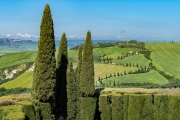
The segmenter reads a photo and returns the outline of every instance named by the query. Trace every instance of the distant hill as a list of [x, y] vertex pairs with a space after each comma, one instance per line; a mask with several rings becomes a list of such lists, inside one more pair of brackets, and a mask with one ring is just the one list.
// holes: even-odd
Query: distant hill
[[12, 53], [14, 53], [26, 51], [37, 50], [37, 41], [27, 40], [14, 39], [4, 38], [0, 38], [0, 55]]
[[13, 46], [15, 46], [19, 44], [28, 44], [26, 43], [31, 44], [37, 45], [37, 41], [27, 40], [14, 39], [4, 38], [0, 38], [0, 46], [10, 46], [8, 47]]

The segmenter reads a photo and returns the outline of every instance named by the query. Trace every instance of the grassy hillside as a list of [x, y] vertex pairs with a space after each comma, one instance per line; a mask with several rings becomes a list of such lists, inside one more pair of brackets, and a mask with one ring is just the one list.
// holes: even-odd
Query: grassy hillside
[[119, 63], [124, 64], [122, 63], [126, 64], [126, 63], [130, 64], [130, 62], [132, 66], [134, 62], [135, 67], [136, 66], [138, 62], [139, 68], [140, 66], [144, 67], [144, 66], [148, 67], [150, 62], [151, 62], [151, 61], [145, 58], [143, 54], [139, 54], [139, 55], [130, 56], [124, 59], [120, 60], [113, 60], [113, 62], [119, 64]]
[[1, 85], [0, 84], [0, 88], [3, 87], [7, 89], [15, 88], [19, 87], [26, 88], [31, 88], [32, 84], [32, 80], [33, 72], [29, 71], [30, 72], [26, 72], [15, 79], [9, 82], [5, 83]]
[[94, 69], [95, 67], [95, 80], [96, 80], [100, 77], [105, 78], [107, 74], [109, 77], [110, 73], [113, 75], [115, 71], [116, 74], [117, 72], [122, 73], [125, 71], [128, 72], [131, 70], [134, 71], [138, 69], [135, 67], [127, 67], [119, 66], [111, 64], [95, 64]]
[[[176, 43], [146, 43], [146, 48], [152, 51], [151, 56], [153, 65], [157, 67], [159, 69], [167, 73], [176, 77], [180, 77], [179, 72], [180, 74], [180, 46]], [[150, 60], [146, 59], [142, 54], [138, 55], [130, 56], [122, 60], [118, 60], [117, 61], [117, 56], [122, 54], [122, 52], [126, 52], [132, 50], [137, 51], [137, 49], [133, 48], [125, 48], [111, 47], [108, 47], [104, 48], [95, 48], [94, 50], [94, 54], [99, 54], [97, 55], [105, 54], [109, 57], [116, 59], [112, 61], [115, 63], [130, 63], [130, 61], [132, 66], [132, 63], [144, 66], [148, 67]], [[118, 77], [107, 79], [110, 80], [115, 80], [121, 82], [119, 83], [142, 82], [147, 82], [161, 84], [165, 84], [169, 82], [157, 72], [155, 71], [149, 71], [151, 72], [140, 74], [134, 74]], [[31, 52], [26, 52], [11, 54], [5, 55], [0, 57], [0, 68], [6, 67], [25, 62], [31, 62], [35, 60], [36, 55], [36, 51], [29, 51]], [[137, 70], [137, 68], [135, 67], [127, 67], [119, 66], [112, 64], [104, 64], [96, 63], [94, 67], [95, 67], [95, 80], [96, 80], [100, 77], [105, 78], [105, 77], [118, 72], [120, 73], [124, 73], [124, 71], [128, 72], [132, 70], [133, 71]], [[9, 82], [1, 85], [0, 87], [10, 88], [17, 87], [31, 87], [32, 72], [27, 72], [20, 76], [16, 79]], [[69, 60], [76, 62], [77, 58], [78, 52], [77, 50], [69, 50], [68, 53]], [[104, 82], [109, 82], [106, 80], [104, 80]]]
[[151, 55], [151, 59], [153, 60], [152, 62], [155, 67], [156, 65], [156, 68], [163, 71], [168, 74], [169, 74], [178, 78], [180, 78], [180, 73], [179, 75], [180, 71], [180, 46], [176, 43], [146, 43], [146, 48], [151, 51], [152, 51]]
[[134, 48], [120, 48], [116, 46], [114, 46], [112, 47], [99, 48], [95, 48], [93, 51], [94, 54], [99, 54], [97, 55], [106, 54], [106, 57], [107, 55], [110, 59], [110, 57], [114, 59], [118, 59], [116, 58], [122, 54], [122, 52], [134, 51], [138, 51], [138, 49]]
[[[99, 79], [98, 78], [98, 77], [102, 77], [105, 78], [107, 74], [109, 77], [110, 72], [112, 74], [114, 74], [114, 72], [122, 72], [127, 71], [127, 72], [131, 70], [134, 71], [138, 69], [135, 67], [126, 67], [120, 66], [109, 64], [95, 64], [95, 80]], [[1, 87], [7, 88], [7, 89], [19, 87], [28, 88], [32, 87], [31, 86], [32, 79], [33, 73], [34, 72], [26, 72], [17, 78], [9, 82], [5, 83], [1, 85], [0, 86]]]
[[0, 68], [8, 67], [11, 66], [27, 62], [31, 62], [35, 61], [36, 53], [36, 51], [29, 51], [27, 52], [23, 52], [11, 54], [7, 54], [0, 57]]
[[145, 83], [149, 82], [147, 83], [162, 84], [167, 84], [168, 82], [167, 80], [156, 71], [153, 70], [147, 73], [135, 74], [126, 75], [118, 77], [112, 77], [108, 79], [104, 80], [103, 79], [103, 83], [105, 83], [109, 84], [111, 80], [112, 81], [116, 80], [115, 81], [116, 85], [117, 84], [119, 80], [119, 84], [122, 83], [142, 83], [147, 82]]

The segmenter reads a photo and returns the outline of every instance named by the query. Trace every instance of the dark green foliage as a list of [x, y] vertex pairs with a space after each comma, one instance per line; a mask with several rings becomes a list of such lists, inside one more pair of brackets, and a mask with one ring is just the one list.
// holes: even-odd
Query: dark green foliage
[[81, 112], [80, 113], [80, 119], [78, 120], [94, 120], [96, 105], [96, 100], [98, 99], [91, 97], [81, 97], [80, 100], [81, 105], [80, 108]]
[[67, 119], [70, 120], [74, 120], [76, 117], [76, 85], [75, 76], [73, 68], [73, 65], [71, 61], [68, 66], [67, 73]]
[[22, 107], [23, 111], [24, 115], [25, 113], [26, 118], [28, 118], [30, 120], [35, 120], [35, 114], [34, 107], [30, 104], [28, 105], [23, 105], [23, 109]]
[[121, 95], [113, 95], [112, 98], [112, 105], [111, 103], [112, 111], [112, 120], [123, 120], [123, 96]]
[[[66, 60], [68, 56], [67, 51], [67, 42], [66, 35], [64, 32], [63, 35], [62, 35], [58, 50], [57, 63], [57, 68], [61, 68], [61, 67], [63, 64], [63, 62], [68, 62]], [[63, 58], [64, 57], [66, 58]]]
[[66, 35], [64, 32], [63, 35], [62, 35], [58, 50], [57, 61], [57, 72], [56, 89], [56, 94], [57, 106], [58, 110], [56, 111], [59, 111], [60, 115], [63, 115], [65, 118], [67, 115], [67, 96], [66, 85], [67, 83], [66, 78], [66, 74], [68, 61], [67, 46], [67, 42]]
[[104, 120], [111, 120], [112, 116], [111, 109], [111, 99], [112, 98], [108, 97], [108, 95], [104, 94], [106, 95], [100, 95], [99, 100], [99, 109], [101, 113], [101, 119]]
[[8, 95], [13, 94], [27, 93], [28, 93], [32, 90], [29, 88], [18, 88], [6, 89], [3, 87], [1, 88], [0, 89], [0, 96]]
[[84, 44], [83, 55], [81, 70], [80, 83], [80, 87], [81, 95], [84, 96], [91, 96], [93, 95], [95, 90], [94, 87], [94, 70], [93, 55], [93, 50], [91, 37], [91, 33], [92, 32], [88, 31], [86, 36], [86, 40]]
[[76, 73], [76, 80], [77, 82], [76, 81], [77, 85], [79, 85], [80, 77], [81, 70], [82, 60], [82, 46], [79, 46], [78, 53], [78, 62], [75, 73]]
[[41, 115], [41, 119], [42, 118], [45, 120], [53, 120], [52, 112], [51, 105], [48, 103], [41, 103], [40, 101], [39, 106]]
[[80, 102], [79, 98], [81, 97], [80, 90], [80, 85], [79, 87], [80, 83], [80, 75], [81, 71], [82, 59], [82, 45], [80, 45], [78, 51], [78, 63], [75, 71], [76, 77], [76, 120], [79, 120], [80, 118]]
[[128, 119], [141, 120], [153, 120], [154, 114], [153, 116], [153, 111], [152, 96], [147, 94], [130, 94], [129, 96], [129, 100], [128, 115]]
[[168, 101], [168, 95], [167, 95], [158, 94], [154, 95], [154, 110], [155, 108], [154, 112], [154, 116], [155, 120], [168, 120], [168, 103], [169, 99]]
[[53, 22], [49, 5], [47, 4], [44, 9], [40, 29], [40, 38], [38, 44], [38, 52], [36, 57], [35, 66], [34, 76], [33, 79], [32, 96], [34, 96], [34, 100], [35, 99], [42, 102], [49, 102], [54, 103], [55, 97], [55, 91], [56, 73], [56, 69], [55, 50], [55, 44], [54, 35]]

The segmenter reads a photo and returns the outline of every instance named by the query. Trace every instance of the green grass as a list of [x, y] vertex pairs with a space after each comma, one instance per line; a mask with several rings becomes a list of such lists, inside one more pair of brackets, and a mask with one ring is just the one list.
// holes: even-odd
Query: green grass
[[36, 51], [29, 51], [27, 52], [23, 52], [11, 54], [7, 54], [0, 57], [0, 68], [8, 67], [11, 66], [27, 62], [31, 62], [35, 61], [36, 53]]
[[131, 74], [118, 77], [112, 77], [108, 79], [103, 80], [103, 83], [108, 83], [109, 85], [109, 81], [114, 81], [115, 79], [115, 83], [118, 83], [119, 80], [119, 83], [142, 83], [147, 82], [145, 83], [149, 82], [147, 83], [162, 84], [167, 84], [168, 82], [164, 77], [160, 75], [157, 71], [151, 70], [151, 71], [147, 73], [135, 74]]
[[117, 72], [122, 73], [124, 73], [124, 71], [129, 72], [130, 70], [134, 71], [138, 69], [139, 68], [133, 67], [126, 67], [110, 64], [102, 64], [98, 63], [100, 64], [96, 64], [94, 65], [95, 71], [95, 80], [98, 80], [99, 77], [105, 78], [107, 74], [109, 77], [110, 73], [113, 75], [115, 71], [117, 74]]
[[95, 48], [93, 51], [93, 54], [98, 54], [99, 55], [106, 54], [106, 55], [105, 59], [108, 55], [109, 59], [110, 57], [114, 59], [117, 59], [118, 57], [118, 56], [122, 55], [122, 52], [134, 51], [138, 51], [138, 49], [134, 48], [120, 48], [116, 46], [114, 46], [112, 47], [99, 48]]
[[26, 72], [20, 76], [13, 80], [8, 82], [1, 85], [0, 84], [0, 88], [3, 87], [7, 89], [15, 88], [19, 87], [26, 88], [31, 88], [32, 84], [32, 80], [33, 72], [29, 71], [30, 72]]
[[151, 55], [151, 59], [153, 60], [152, 62], [155, 67], [156, 65], [156, 68], [163, 71], [168, 74], [169, 74], [178, 78], [180, 78], [180, 45], [179, 47], [178, 43], [146, 43], [146, 48], [151, 51], [152, 51]]
[[117, 64], [122, 63], [122, 64], [125, 63], [123, 64], [129, 63], [127, 64], [131, 63], [132, 66], [134, 62], [135, 67], [137, 64], [138, 63], [139, 68], [140, 66], [144, 67], [144, 66], [148, 67], [150, 65], [148, 64], [152, 62], [151, 61], [145, 58], [143, 54], [138, 54], [140, 55], [136, 55], [130, 56], [124, 59], [120, 60], [113, 60], [113, 63], [119, 63]]

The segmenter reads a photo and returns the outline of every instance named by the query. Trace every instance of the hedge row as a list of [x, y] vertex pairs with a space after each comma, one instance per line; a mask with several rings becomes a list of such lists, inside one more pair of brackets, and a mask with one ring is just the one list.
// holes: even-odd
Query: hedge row
[[104, 120], [179, 120], [180, 118], [180, 95], [172, 95], [154, 94], [156, 95], [148, 94], [123, 94], [125, 95], [117, 94], [102, 94], [104, 95], [100, 95], [99, 102], [99, 109], [101, 113], [101, 119]]

